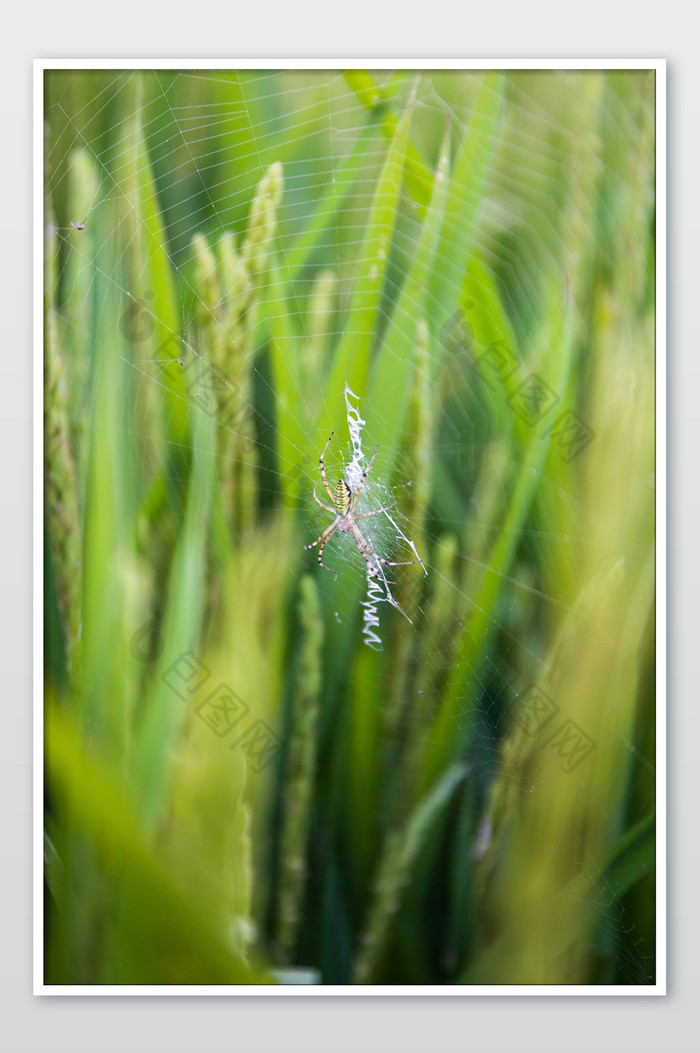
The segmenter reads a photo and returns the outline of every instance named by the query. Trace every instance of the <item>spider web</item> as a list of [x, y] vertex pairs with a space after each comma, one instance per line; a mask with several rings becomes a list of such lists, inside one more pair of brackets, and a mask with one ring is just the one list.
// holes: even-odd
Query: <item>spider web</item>
[[[172, 393], [191, 411], [209, 412], [212, 397], [231, 396], [226, 429], [233, 444], [217, 453], [223, 476], [238, 462], [238, 442], [253, 448], [258, 471], [240, 478], [239, 485], [255, 490], [262, 508], [273, 509], [289, 478], [300, 483], [295, 503], [299, 565], [315, 573], [319, 590], [333, 596], [333, 620], [356, 639], [378, 650], [390, 643], [396, 617], [421, 645], [422, 664], [410, 664], [403, 722], [423, 727], [427, 698], [447, 673], [449, 644], [471, 617], [487, 619], [496, 646], [468, 670], [471, 688], [458, 719], [472, 724], [475, 746], [468, 759], [483, 818], [472, 852], [487, 857], [495, 823], [487, 801], [497, 772], [518, 793], [523, 791], [523, 772], [502, 767], [502, 749], [514, 703], [547, 678], [549, 657], [542, 626], [564, 620], [574, 606], [545, 583], [549, 548], [563, 533], [547, 502], [519, 528], [516, 555], [505, 569], [492, 569], [488, 559], [514, 499], [509, 481], [520, 468], [491, 433], [498, 376], [483, 384], [473, 371], [469, 316], [456, 307], [426, 312], [429, 336], [417, 376], [440, 391], [439, 414], [431, 420], [422, 449], [434, 472], [417, 495], [414, 458], [400, 445], [391, 470], [380, 451], [363, 487], [358, 513], [397, 503], [398, 509], [360, 520], [371, 551], [391, 561], [419, 561], [419, 567], [389, 566], [373, 559], [371, 576], [351, 536], [337, 532], [323, 554], [331, 568], [364, 580], [361, 624], [339, 604], [333, 576], [317, 570], [302, 549], [330, 523], [312, 499], [321, 448], [279, 435], [278, 417], [289, 411], [264, 364], [266, 332], [254, 310], [247, 330], [252, 386], [247, 390], [220, 372], [201, 343], [201, 318], [210, 308], [197, 276], [197, 235], [205, 234], [211, 244], [233, 230], [239, 250], [244, 244], [256, 190], [281, 156], [284, 182], [275, 235], [282, 269], [294, 276], [288, 305], [310, 354], [289, 372], [297, 396], [326, 435], [336, 432], [325, 462], [330, 486], [340, 476], [355, 490], [380, 435], [391, 429], [379, 398], [364, 404], [345, 383], [332, 407], [311, 393], [325, 390], [325, 362], [342, 339], [355, 274], [362, 265], [363, 235], [387, 144], [379, 135], [353, 179], [345, 181], [346, 164], [367, 130], [366, 109], [339, 71], [156, 71], [123, 71], [55, 71], [47, 75], [46, 191], [56, 252], [54, 301], [61, 306], [61, 340], [74, 436], [87, 424], [93, 377], [71, 354], [71, 344], [86, 335], [128, 364], [134, 378], [134, 402], [118, 407], [124, 443], [134, 450], [150, 448], [155, 482], [164, 439], [153, 429], [153, 390]], [[548, 89], [549, 75], [525, 71], [511, 76], [500, 126], [500, 144], [474, 240], [481, 259], [496, 279], [516, 335], [524, 339], [534, 320], [530, 313], [565, 235], [555, 229], [559, 202], [552, 199], [552, 172], [539, 164], [566, 165], [580, 131], [564, 123]], [[416, 85], [391, 73], [375, 74], [397, 112], [413, 91], [414, 127], [425, 156], [436, 157], [447, 125], [454, 142], [466, 132], [482, 74], [466, 72], [458, 76], [426, 71]], [[571, 835], [571, 876], [588, 874], [597, 910], [610, 895], [609, 923], [630, 982], [649, 982], [650, 953], [610, 883], [601, 883], [598, 861], [578, 858], [582, 838]], [[390, 324], [392, 306], [419, 246], [422, 211], [408, 188], [398, 203], [401, 221], [389, 261], [379, 331]], [[98, 284], [117, 300], [123, 325], [161, 333], [156, 358], [127, 358], [99, 327]], [[631, 757], [629, 793], [638, 819], [653, 807], [653, 765], [626, 729], [620, 730]], [[154, 262], [154, 239], [176, 277], [177, 318], [161, 317], [143, 280]], [[152, 171], [165, 228], [159, 229], [133, 207], [134, 187]], [[303, 266], [296, 266], [295, 248], [325, 199], [332, 219], [314, 241]], [[604, 114], [626, 142], [639, 138], [638, 117], [621, 107]], [[478, 605], [471, 586], [483, 574], [498, 579], [500, 601], [488, 610]], [[540, 493], [559, 485], [543, 464], [533, 467]], [[92, 85], [89, 104], [76, 107], [73, 87], [87, 79]], [[138, 112], [143, 132], [135, 167], [132, 119]], [[237, 293], [232, 273], [219, 289], [221, 301]], [[602, 181], [618, 179], [608, 157], [601, 158]], [[578, 191], [585, 205], [595, 192], [583, 175]], [[307, 420], [295, 418], [295, 436], [311, 434]], [[404, 601], [407, 582], [415, 583], [411, 608]], [[487, 485], [482, 485], [485, 455], [492, 459]], [[142, 253], [141, 273], [124, 262]], [[567, 493], [564, 500], [578, 508], [579, 494]], [[409, 505], [420, 527], [400, 511]], [[112, 231], [105, 217], [121, 217]], [[438, 266], [448, 266], [448, 244]], [[598, 729], [583, 729], [592, 740]]]

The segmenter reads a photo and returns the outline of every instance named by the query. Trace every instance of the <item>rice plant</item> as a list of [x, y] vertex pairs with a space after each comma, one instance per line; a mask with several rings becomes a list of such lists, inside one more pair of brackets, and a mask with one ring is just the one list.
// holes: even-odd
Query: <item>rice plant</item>
[[[45, 86], [45, 983], [50, 984], [276, 984], [303, 967], [321, 984], [651, 984], [655, 983], [654, 414], [654, 71], [48, 71]], [[323, 553], [304, 549], [341, 517]]]

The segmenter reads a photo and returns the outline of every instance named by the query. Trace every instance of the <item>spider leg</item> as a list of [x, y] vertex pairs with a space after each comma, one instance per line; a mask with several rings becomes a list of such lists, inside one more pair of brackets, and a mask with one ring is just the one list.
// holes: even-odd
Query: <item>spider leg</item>
[[366, 513], [354, 514], [353, 518], [356, 519], [379, 514], [390, 510], [396, 507], [396, 503], [392, 504], [393, 505], [383, 507], [379, 509], [372, 511]]
[[335, 509], [327, 506], [320, 501], [316, 494], [316, 487], [314, 486], [313, 496], [315, 501], [319, 504], [321, 508], [335, 515]]
[[327, 567], [327, 565], [322, 562], [322, 555], [325, 547], [327, 543], [330, 538], [327, 538], [319, 548], [318, 565], [328, 570], [332, 573], [335, 573], [332, 568]]
[[373, 558], [378, 558], [363, 537], [354, 522], [350, 529], [356, 544], [358, 550], [367, 564], [370, 574], [375, 577], [379, 577], [377, 569], [373, 567], [364, 550]]
[[338, 527], [337, 518], [315, 541], [308, 545], [304, 546], [305, 550], [309, 550], [317, 545], [320, 545], [318, 556], [318, 561], [319, 565], [330, 571], [332, 570], [322, 563], [322, 556], [324, 548]]
[[421, 563], [421, 560], [403, 561], [389, 561], [378, 555], [374, 554], [376, 559], [388, 566], [395, 566], [412, 565]]
[[306, 551], [321, 543], [325, 544], [330, 538], [333, 532], [337, 529], [338, 525], [337, 521], [335, 521], [326, 528], [316, 540], [308, 545], [303, 546]]
[[323, 449], [319, 458], [319, 465], [324, 487], [332, 502], [334, 499], [333, 493], [328, 484], [325, 472], [324, 463], [324, 457], [328, 447], [334, 434], [334, 431], [332, 431]]
[[420, 560], [406, 561], [389, 561], [374, 552], [365, 540], [357, 527], [354, 523], [351, 528], [353, 535], [362, 545], [371, 556], [378, 561], [388, 566], [412, 565], [421, 562]]

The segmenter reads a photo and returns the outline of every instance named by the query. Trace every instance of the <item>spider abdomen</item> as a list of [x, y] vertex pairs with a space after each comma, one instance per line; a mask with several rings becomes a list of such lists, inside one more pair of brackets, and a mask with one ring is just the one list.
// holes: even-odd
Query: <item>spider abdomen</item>
[[344, 518], [350, 510], [352, 495], [351, 491], [347, 484], [343, 479], [339, 479], [335, 485], [333, 497], [334, 506], [336, 513], [339, 518]]

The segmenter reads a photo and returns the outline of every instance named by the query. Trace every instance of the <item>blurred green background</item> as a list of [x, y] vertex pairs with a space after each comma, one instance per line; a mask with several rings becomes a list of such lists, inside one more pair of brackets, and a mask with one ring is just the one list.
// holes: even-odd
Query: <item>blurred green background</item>
[[[646, 71], [51, 71], [45, 74], [45, 982], [52, 984], [275, 984], [289, 967], [309, 969], [324, 984], [653, 984], [655, 979], [654, 442], [654, 73]], [[326, 462], [331, 487], [349, 460], [345, 385], [359, 398], [365, 455], [380, 447], [361, 500], [364, 511], [397, 501], [393, 516], [426, 565], [385, 568], [399, 607], [377, 603], [379, 649], [362, 632], [368, 582], [353, 539], [336, 534], [323, 555], [331, 575], [304, 549], [332, 520], [313, 501], [320, 451], [334, 428]], [[375, 553], [394, 561], [414, 558], [383, 515], [363, 520]]]

